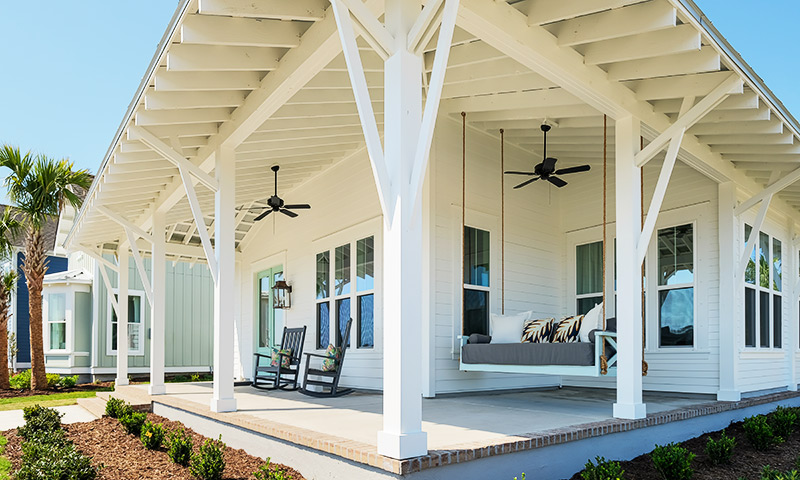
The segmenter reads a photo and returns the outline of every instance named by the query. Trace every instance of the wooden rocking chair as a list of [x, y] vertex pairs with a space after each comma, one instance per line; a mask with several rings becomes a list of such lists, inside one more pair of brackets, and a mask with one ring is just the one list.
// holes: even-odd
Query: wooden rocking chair
[[[328, 359], [329, 356], [312, 353], [306, 353], [306, 362], [303, 386], [299, 391], [306, 395], [317, 397], [337, 397], [352, 393], [353, 389], [340, 389], [338, 385], [346, 352], [350, 337], [351, 326], [353, 321], [351, 317], [348, 321], [345, 327], [345, 332], [340, 345], [342, 350], [337, 364], [335, 370], [326, 371], [310, 367], [312, 357], [316, 357], [322, 359]], [[308, 386], [314, 386], [321, 387], [320, 391], [309, 390]], [[317, 377], [319, 379], [308, 379], [309, 376]]]
[[[271, 366], [273, 356], [255, 353], [255, 368], [252, 386], [259, 389], [270, 390], [279, 389], [297, 391], [300, 365], [306, 331], [306, 326], [299, 328], [288, 328], [284, 327], [280, 350], [291, 350], [288, 356], [282, 353], [278, 354], [281, 361], [275, 366]], [[289, 366], [284, 366], [285, 358], [289, 359]]]

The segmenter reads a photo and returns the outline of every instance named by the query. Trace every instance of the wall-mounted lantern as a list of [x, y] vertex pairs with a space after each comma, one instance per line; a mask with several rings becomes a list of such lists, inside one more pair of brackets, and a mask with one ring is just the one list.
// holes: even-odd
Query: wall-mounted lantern
[[291, 297], [292, 287], [283, 280], [277, 280], [272, 288], [273, 292], [273, 299], [274, 303], [273, 305], [275, 309], [289, 309], [291, 306]]

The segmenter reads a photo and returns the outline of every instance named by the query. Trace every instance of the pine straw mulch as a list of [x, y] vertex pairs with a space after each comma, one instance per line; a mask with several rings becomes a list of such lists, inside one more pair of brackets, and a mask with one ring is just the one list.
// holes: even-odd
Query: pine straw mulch
[[[138, 479], [147, 480], [178, 479], [195, 480], [189, 472], [189, 468], [175, 464], [169, 459], [164, 446], [158, 450], [147, 450], [136, 436], [128, 434], [115, 418], [104, 417], [90, 422], [64, 425], [68, 438], [73, 441], [79, 451], [92, 458], [95, 465], [102, 466], [97, 480], [123, 480]], [[254, 474], [266, 461], [252, 456], [243, 450], [226, 447], [224, 452], [225, 468], [223, 480], [255, 480]], [[17, 470], [21, 464], [21, 439], [15, 429], [2, 433], [8, 440], [4, 455], [11, 461], [13, 470]], [[180, 423], [152, 414], [148, 414], [148, 420], [154, 423], [161, 423], [166, 430], [183, 429], [192, 436], [195, 453], [206, 438], [185, 427]], [[287, 470], [287, 478], [291, 480], [304, 480], [303, 476], [292, 468], [278, 465]]]
[[[725, 429], [726, 435], [737, 439], [730, 465], [712, 465], [704, 451], [708, 438], [719, 439], [721, 431], [707, 433], [680, 444], [696, 455], [692, 465], [694, 472], [693, 480], [706, 480], [739, 479], [758, 480], [764, 466], [768, 465], [782, 472], [799, 468], [795, 463], [800, 453], [800, 432], [796, 432], [780, 444], [766, 451], [757, 451], [746, 438], [741, 422], [735, 422]], [[619, 462], [625, 471], [624, 480], [643, 480], [658, 479], [662, 476], [655, 470], [650, 454], [644, 454], [629, 461]], [[580, 473], [573, 475], [572, 480], [581, 480]]]

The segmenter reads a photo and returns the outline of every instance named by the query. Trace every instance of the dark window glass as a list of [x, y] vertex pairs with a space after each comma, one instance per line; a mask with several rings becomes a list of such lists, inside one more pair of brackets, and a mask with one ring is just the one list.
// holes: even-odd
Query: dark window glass
[[359, 337], [358, 348], [372, 348], [374, 345], [374, 294], [359, 296], [358, 299], [358, 315]]
[[660, 346], [693, 346], [693, 287], [676, 289], [665, 290], [659, 291], [660, 335]]
[[602, 268], [603, 243], [601, 241], [588, 244], [576, 246], [576, 292], [578, 295], [602, 292], [603, 287]]
[[325, 252], [317, 254], [316, 259], [316, 300], [324, 299], [329, 297], [330, 262], [330, 252]]
[[464, 227], [464, 284], [489, 287], [490, 267], [490, 237], [489, 232], [471, 227]]
[[693, 283], [694, 279], [693, 256], [693, 225], [689, 224], [658, 230], [659, 280], [659, 286], [677, 285]]
[[583, 315], [589, 312], [596, 305], [602, 303], [602, 296], [593, 297], [581, 298], [577, 300], [577, 315]]
[[487, 335], [489, 334], [488, 322], [489, 318], [489, 292], [477, 290], [464, 289], [464, 335], [469, 335], [476, 333]]
[[759, 346], [769, 348], [770, 344], [769, 330], [770, 326], [769, 324], [770, 294], [767, 292], [759, 292], [759, 325], [760, 339]]
[[772, 263], [772, 280], [773, 290], [780, 292], [782, 289], [782, 246], [780, 241], [773, 238]]
[[[346, 329], [347, 323], [350, 318], [350, 298], [344, 298], [336, 301], [337, 309], [337, 319], [338, 323], [336, 343], [337, 346], [343, 346], [342, 342], [346, 333]], [[349, 339], [347, 345], [349, 348]]]
[[335, 282], [334, 287], [336, 296], [350, 294], [351, 271], [350, 244], [345, 244], [335, 249], [335, 258], [336, 262], [335, 267]]
[[756, 319], [757, 318], [756, 311], [756, 290], [753, 288], [749, 288], [745, 287], [745, 345], [748, 347], [756, 347]]
[[356, 265], [357, 273], [356, 285], [359, 292], [367, 290], [372, 290], [374, 287], [374, 238], [371, 236], [357, 241], [356, 249], [357, 251]]
[[[755, 253], [755, 248], [750, 253], [750, 258], [747, 265], [745, 272], [745, 283], [756, 285]], [[744, 238], [743, 243], [747, 244], [746, 243], [752, 231], [752, 226], [745, 224], [744, 231]]]
[[330, 342], [330, 311], [329, 313], [330, 306], [328, 302], [317, 303], [317, 330], [318, 334], [317, 339], [317, 349], [326, 349]]
[[773, 295], [773, 347], [778, 348], [782, 348], [782, 297], [778, 295]]

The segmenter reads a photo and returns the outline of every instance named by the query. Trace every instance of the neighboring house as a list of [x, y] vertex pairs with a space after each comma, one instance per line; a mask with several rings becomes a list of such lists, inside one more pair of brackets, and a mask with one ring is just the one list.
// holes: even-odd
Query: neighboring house
[[[5, 263], [4, 268], [14, 267], [18, 273], [17, 287], [13, 293], [10, 312], [12, 316], [9, 322], [9, 331], [16, 335], [18, 353], [15, 364], [15, 368], [29, 368], [31, 359], [30, 354], [29, 305], [28, 301], [29, 295], [26, 280], [22, 268], [24, 257], [24, 244], [25, 234], [22, 230], [12, 241], [13, 246], [12, 257]], [[65, 271], [68, 265], [67, 255], [61, 246], [56, 244], [56, 232], [58, 225], [58, 219], [52, 216], [45, 224], [42, 230], [48, 264], [48, 274], [54, 274]], [[5, 209], [6, 205], [0, 205], [0, 209]]]
[[[45, 276], [43, 295], [44, 338], [46, 367], [48, 372], [81, 376], [85, 379], [110, 379], [116, 371], [117, 339], [117, 320], [96, 261], [82, 252], [75, 252], [60, 260], [64, 267]], [[166, 360], [166, 369], [168, 373], [189, 372], [209, 372], [211, 364], [211, 324], [213, 300], [211, 280], [206, 265], [175, 262], [167, 266], [168, 288], [176, 293], [166, 302], [169, 313], [166, 329], [170, 344]], [[128, 315], [129, 321], [129, 371], [132, 375], [149, 373], [151, 318], [143, 283], [135, 266], [132, 262], [128, 271], [130, 290]], [[72, 227], [74, 210], [67, 206], [60, 217], [57, 235], [63, 237]], [[118, 279], [115, 272], [108, 279], [112, 289], [117, 289]], [[149, 259], [145, 259], [144, 268], [148, 275], [151, 271]], [[113, 256], [106, 255], [105, 260], [114, 262]]]
[[[639, 420], [647, 415], [642, 390], [715, 395], [721, 401], [799, 387], [800, 363], [798, 312], [800, 232], [800, 125], [704, 17], [685, 0], [634, 2], [514, 2], [479, 0], [415, 3], [404, 0], [335, 2], [301, 13], [278, 2], [219, 2], [181, 2], [70, 231], [63, 236], [64, 246], [96, 258], [92, 293], [97, 304], [93, 350], [104, 355], [108, 306], [96, 273], [115, 271], [111, 256], [141, 266], [138, 256], [152, 257], [150, 319], [131, 331], [132, 346], [151, 330], [151, 394], [165, 394], [164, 375], [175, 342], [173, 305], [195, 306], [213, 297], [213, 318], [206, 333], [185, 341], [183, 348], [206, 350], [213, 341], [214, 385], [210, 407], [214, 412], [235, 411], [234, 380], [252, 378], [255, 354], [277, 345], [282, 325], [307, 328], [305, 351], [321, 355], [329, 344], [341, 343], [341, 329], [351, 317], [355, 321], [341, 379], [346, 386], [384, 391], [378, 454], [405, 459], [428, 452], [421, 414], [423, 396], [568, 385], [616, 389], [615, 417]], [[490, 333], [490, 314], [530, 312], [537, 319], [587, 312], [605, 292], [607, 317], [616, 317], [618, 339], [616, 376], [584, 377], [525, 369], [518, 357], [499, 361], [495, 371], [462, 365], [461, 335]], [[201, 299], [171, 286], [171, 264], [193, 258], [210, 265]], [[546, 119], [553, 127], [546, 150], [562, 168], [590, 164], [592, 169], [548, 181], [540, 126]], [[313, 208], [258, 218], [275, 190], [288, 204], [309, 203]], [[269, 298], [275, 281], [283, 277], [292, 286], [292, 308], [278, 311]], [[137, 312], [145, 303], [135, 290], [146, 288], [131, 279], [129, 311]], [[442, 16], [453, 39], [430, 28]], [[521, 189], [513, 188], [533, 175], [534, 168], [544, 178]], [[504, 175], [505, 170], [532, 172], [523, 177]], [[281, 165], [277, 187], [269, 169]], [[264, 58], [251, 56], [256, 49], [268, 47]], [[361, 21], [349, 22], [347, 5]], [[650, 367], [642, 377], [642, 354]]]

